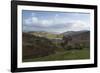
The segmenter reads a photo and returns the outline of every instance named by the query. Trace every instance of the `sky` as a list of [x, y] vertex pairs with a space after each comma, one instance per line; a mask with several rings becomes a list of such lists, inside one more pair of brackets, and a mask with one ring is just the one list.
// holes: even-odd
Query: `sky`
[[90, 14], [88, 13], [70, 12], [60, 12], [56, 11], [58, 12], [50, 11], [42, 11], [26, 10], [22, 10], [22, 29], [24, 32], [35, 31], [43, 31], [48, 32], [61, 33], [69, 31], [77, 31], [86, 30], [90, 30]]

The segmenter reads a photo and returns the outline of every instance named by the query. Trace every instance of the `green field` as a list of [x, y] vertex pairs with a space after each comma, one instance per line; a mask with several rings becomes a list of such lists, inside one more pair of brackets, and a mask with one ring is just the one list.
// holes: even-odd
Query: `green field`
[[62, 34], [55, 34], [44, 32], [31, 32], [32, 35], [40, 36], [41, 37], [45, 37], [49, 39], [60, 38], [64, 37], [63, 36]]
[[29, 59], [23, 59], [23, 62], [28, 62], [41, 61], [51, 61], [64, 60], [76, 60], [80, 59], [78, 60], [83, 59], [89, 59], [90, 57], [90, 50], [88, 49], [84, 49], [80, 50], [72, 50], [60, 52], [58, 52], [54, 54], [48, 56], [36, 58], [31, 59], [33, 58]]

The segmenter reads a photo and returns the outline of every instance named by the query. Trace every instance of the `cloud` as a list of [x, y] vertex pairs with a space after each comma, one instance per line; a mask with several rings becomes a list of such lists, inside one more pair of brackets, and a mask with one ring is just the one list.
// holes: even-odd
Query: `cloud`
[[68, 31], [76, 31], [85, 30], [89, 30], [90, 29], [88, 25], [90, 25], [80, 20], [76, 20], [78, 21], [71, 21], [69, 22], [70, 28], [69, 26]]
[[29, 26], [36, 26], [47, 27], [58, 26], [64, 24], [68, 23], [67, 22], [67, 19], [65, 18], [60, 18], [60, 15], [58, 14], [56, 14], [50, 19], [51, 18], [47, 19], [43, 18], [45, 19], [39, 19], [41, 18], [37, 17], [35, 13], [33, 13], [30, 15], [32, 16], [26, 19], [23, 19], [23, 24]]
[[40, 20], [36, 17], [32, 17], [31, 21], [32, 19], [32, 24], [38, 23], [39, 21]]
[[31, 15], [32, 17], [36, 16], [36, 13], [31, 13]]
[[62, 33], [60, 32], [72, 31], [76, 31], [89, 29], [89, 24], [88, 24], [83, 21], [79, 19], [80, 20], [74, 20], [67, 17], [63, 18], [59, 16], [62, 16], [58, 14], [53, 15], [52, 18], [46, 18], [48, 19], [44, 18], [41, 18], [35, 15], [37, 14], [33, 13], [32, 13], [31, 17], [27, 18], [24, 19], [23, 17], [23, 30], [30, 31], [42, 31], [55, 32]]
[[40, 20], [41, 26], [45, 27], [49, 27], [54, 25], [53, 21], [51, 20]]
[[90, 27], [87, 25], [90, 25], [82, 21], [78, 20], [74, 22], [73, 23], [73, 24], [72, 28], [76, 28], [78, 30], [83, 30], [87, 28], [88, 27]]
[[28, 26], [32, 23], [31, 20], [32, 19], [23, 19], [23, 25], [28, 25]]

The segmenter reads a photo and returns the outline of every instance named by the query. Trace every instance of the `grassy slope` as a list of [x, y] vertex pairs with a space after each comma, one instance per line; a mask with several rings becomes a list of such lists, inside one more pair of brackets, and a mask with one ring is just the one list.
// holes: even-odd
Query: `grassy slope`
[[31, 32], [32, 36], [33, 35], [39, 36], [40, 35], [44, 37], [52, 39], [57, 38], [62, 38], [64, 36], [60, 34], [59, 35], [50, 33], [44, 32]]
[[25, 59], [22, 61], [27, 62], [40, 61], [50, 61], [63, 60], [71, 60], [84, 59], [89, 59], [90, 57], [90, 55], [89, 50], [85, 49], [81, 50], [74, 50], [66, 51], [54, 54], [47, 56], [33, 59]]

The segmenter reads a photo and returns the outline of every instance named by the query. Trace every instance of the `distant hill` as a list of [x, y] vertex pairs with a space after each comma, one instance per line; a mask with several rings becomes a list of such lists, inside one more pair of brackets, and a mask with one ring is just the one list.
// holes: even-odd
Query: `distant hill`
[[62, 34], [66, 36], [69, 35], [71, 36], [83, 33], [89, 33], [91, 31], [85, 30], [81, 31], [69, 31], [62, 33]]
[[90, 31], [68, 31], [70, 32], [65, 32], [64, 31], [63, 36], [67, 37], [68, 36], [72, 37], [72, 39], [83, 40], [89, 40], [90, 38]]

